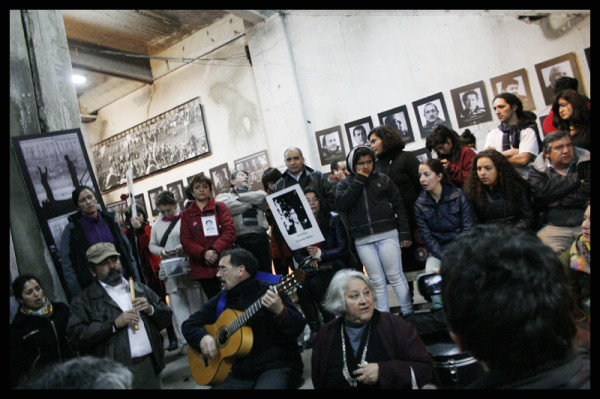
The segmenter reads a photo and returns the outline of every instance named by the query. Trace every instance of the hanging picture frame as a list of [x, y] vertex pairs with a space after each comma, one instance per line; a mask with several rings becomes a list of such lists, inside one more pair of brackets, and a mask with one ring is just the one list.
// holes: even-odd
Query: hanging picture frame
[[405, 144], [407, 144], [415, 141], [411, 124], [406, 105], [404, 105], [382, 112], [378, 114], [379, 121], [381, 125], [385, 125], [396, 129], [400, 133]]

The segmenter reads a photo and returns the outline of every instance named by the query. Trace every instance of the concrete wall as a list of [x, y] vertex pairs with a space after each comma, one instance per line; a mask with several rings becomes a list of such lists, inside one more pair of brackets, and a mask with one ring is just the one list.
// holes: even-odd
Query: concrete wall
[[[570, 52], [575, 52], [585, 92], [590, 97], [590, 74], [584, 51], [590, 44], [590, 12], [581, 17], [554, 10], [550, 17], [534, 22], [527, 22], [517, 16], [536, 14], [522, 10], [517, 12], [433, 11], [418, 12], [400, 11], [292, 11], [285, 17], [277, 15], [244, 31], [243, 21], [236, 17], [224, 19], [205, 31], [199, 32], [166, 53], [184, 57], [195, 56], [213, 50], [214, 42], [202, 38], [216, 34], [223, 45], [206, 57], [230, 57], [244, 52], [244, 46], [248, 44], [252, 62], [234, 66], [218, 61], [169, 66], [157, 61], [153, 65], [153, 74], [160, 77], [152, 86], [141, 89], [100, 111], [96, 122], [81, 126], [90, 145], [116, 134], [195, 97], [200, 97], [204, 109], [211, 155], [135, 182], [136, 194], [182, 179], [226, 162], [233, 170], [233, 160], [266, 149], [272, 166], [283, 168], [283, 151], [290, 146], [299, 146], [303, 151], [308, 165], [326, 171], [330, 168], [320, 164], [314, 132], [369, 116], [378, 125], [378, 113], [402, 105], [407, 106], [416, 141], [406, 146], [410, 151], [424, 147], [412, 102], [439, 92], [443, 94], [454, 129], [460, 134], [450, 94], [451, 89], [484, 80], [489, 102], [494, 98], [490, 79], [522, 68], [526, 69], [538, 116], [546, 115], [551, 107], [545, 105], [533, 65]], [[483, 147], [487, 132], [498, 123], [494, 115], [492, 121], [468, 127], [477, 136], [479, 150]], [[120, 194], [127, 190], [123, 187], [104, 195], [105, 203], [117, 201]], [[343, 132], [346, 149], [349, 143]]]

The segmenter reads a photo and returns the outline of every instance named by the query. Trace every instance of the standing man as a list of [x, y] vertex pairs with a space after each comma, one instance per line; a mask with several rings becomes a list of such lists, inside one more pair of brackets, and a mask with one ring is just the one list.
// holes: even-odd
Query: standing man
[[330, 185], [334, 187], [338, 182], [347, 177], [350, 173], [347, 171], [346, 160], [333, 160], [330, 166], [331, 170], [331, 174], [327, 177], [327, 181]]
[[280, 178], [275, 184], [274, 192], [280, 191], [299, 183], [302, 189], [309, 186], [315, 190], [318, 197], [326, 199], [330, 210], [335, 210], [335, 194], [334, 190], [327, 180], [323, 173], [306, 166], [301, 150], [296, 147], [290, 147], [284, 153], [284, 160], [287, 168]]
[[221, 294], [210, 299], [202, 308], [182, 324], [182, 332], [190, 347], [209, 359], [213, 359], [218, 355], [216, 341], [208, 332], [204, 326], [215, 323], [224, 309], [246, 310], [249, 306], [260, 300], [261, 307], [245, 324], [252, 329], [253, 344], [250, 352], [244, 357], [238, 358], [233, 365], [230, 373], [223, 383], [214, 387], [225, 389], [290, 389], [296, 387], [302, 375], [303, 365], [297, 340], [306, 323], [303, 317], [287, 294], [274, 292], [266, 282], [256, 279], [257, 261], [251, 253], [241, 248], [224, 251], [220, 259], [217, 276], [221, 283]]
[[509, 93], [501, 93], [494, 98], [493, 103], [493, 109], [497, 116], [500, 123], [498, 127], [490, 131], [487, 136], [485, 145], [485, 149], [494, 149], [503, 154], [521, 175], [526, 179], [529, 171], [528, 166], [540, 152], [541, 141], [538, 135], [538, 129], [534, 118], [530, 118], [524, 113], [522, 103], [517, 96]]
[[267, 207], [266, 200], [267, 193], [263, 190], [249, 191], [248, 173], [246, 171], [238, 170], [231, 173], [230, 180], [231, 188], [229, 192], [220, 194], [216, 197], [216, 201], [221, 201], [227, 206], [233, 219], [236, 235], [236, 239], [235, 244], [249, 251], [255, 256], [258, 261], [258, 270], [272, 275], [272, 259], [270, 247], [270, 240], [267, 233], [269, 225], [265, 217], [265, 212]]
[[531, 166], [528, 181], [532, 187], [534, 199], [534, 206], [542, 209], [545, 215], [543, 227], [536, 233], [545, 245], [549, 245], [558, 255], [569, 247], [581, 232], [581, 226], [586, 205], [590, 198], [590, 152], [581, 148], [573, 147], [570, 134], [566, 131], [556, 130], [546, 136], [543, 142], [543, 153], [538, 156]]
[[133, 389], [162, 389], [160, 373], [165, 368], [163, 338], [159, 331], [171, 324], [171, 310], [146, 284], [134, 283], [135, 299], [132, 299], [129, 282], [123, 277], [120, 255], [112, 243], [100, 242], [91, 246], [86, 252], [91, 274], [97, 279], [76, 296], [71, 303], [67, 332], [68, 340], [73, 349], [81, 353], [97, 357], [107, 357], [115, 360], [130, 368], [133, 374]]

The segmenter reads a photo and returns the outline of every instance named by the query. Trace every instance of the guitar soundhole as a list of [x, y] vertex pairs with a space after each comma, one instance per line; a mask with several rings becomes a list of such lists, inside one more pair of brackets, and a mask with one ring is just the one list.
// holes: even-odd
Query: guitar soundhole
[[229, 337], [227, 332], [225, 329], [221, 329], [218, 333], [217, 336], [217, 340], [218, 344], [222, 346], [225, 345]]

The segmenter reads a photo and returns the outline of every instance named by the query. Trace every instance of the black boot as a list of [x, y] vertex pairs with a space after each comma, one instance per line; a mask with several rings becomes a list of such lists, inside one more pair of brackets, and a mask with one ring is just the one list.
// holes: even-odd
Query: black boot
[[178, 341], [172, 324], [171, 324], [166, 328], [169, 341], [169, 345], [167, 349], [167, 351], [173, 351], [177, 349], [178, 347]]

